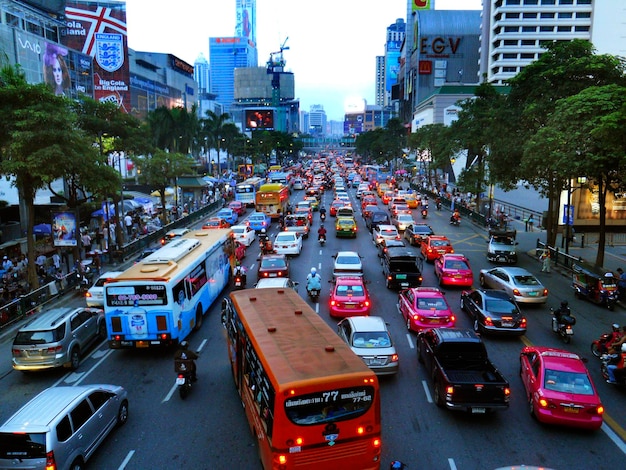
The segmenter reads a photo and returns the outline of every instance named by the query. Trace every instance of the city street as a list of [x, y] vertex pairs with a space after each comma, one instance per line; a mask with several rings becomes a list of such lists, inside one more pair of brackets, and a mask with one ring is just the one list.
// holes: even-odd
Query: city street
[[[299, 282], [299, 294], [306, 298], [305, 279], [311, 267], [317, 267], [324, 282], [319, 304], [309, 304], [334, 328], [337, 321], [330, 318], [327, 304], [329, 289], [325, 284], [331, 277], [333, 255], [339, 250], [356, 250], [363, 257], [365, 274], [373, 303], [372, 314], [382, 316], [387, 322], [400, 357], [400, 372], [394, 377], [381, 379], [383, 457], [380, 468], [388, 468], [390, 461], [400, 459], [410, 469], [495, 469], [502, 466], [526, 464], [556, 469], [620, 469], [626, 454], [626, 410], [624, 404], [626, 392], [604, 382], [600, 374], [600, 361], [590, 354], [589, 344], [609, 329], [612, 323], [626, 324], [626, 310], [619, 305], [614, 312], [574, 297], [570, 279], [556, 272], [540, 273], [541, 265], [530, 253], [540, 234], [518, 229], [519, 266], [533, 272], [550, 291], [547, 305], [521, 307], [528, 319], [528, 333], [522, 337], [504, 338], [488, 336], [484, 338], [491, 359], [510, 382], [512, 394], [509, 410], [478, 416], [444, 410], [433, 404], [431, 382], [417, 361], [415, 334], [407, 331], [403, 320], [396, 308], [398, 292], [386, 289], [377, 250], [357, 208], [358, 235], [356, 239], [335, 238], [333, 217], [327, 218], [328, 240], [323, 248], [316, 242], [319, 217], [316, 211], [311, 236], [305, 241], [302, 254], [291, 261], [292, 280]], [[185, 402], [175, 392], [173, 350], [109, 350], [106, 343], [97, 344], [75, 372], [57, 371], [27, 374], [11, 370], [10, 355], [11, 337], [4, 338], [0, 344], [0, 422], [4, 422], [13, 412], [45, 387], [86, 383], [111, 383], [123, 385], [129, 392], [130, 412], [127, 424], [113, 432], [103, 443], [88, 463], [90, 468], [107, 469], [185, 468], [202, 469], [228, 468], [241, 469], [260, 468], [256, 447], [232, 381], [218, 301], [211, 309], [200, 330], [189, 338], [192, 349], [199, 350], [198, 381]], [[584, 357], [606, 410], [602, 430], [592, 432], [542, 425], [529, 415], [527, 402], [519, 375], [519, 352], [523, 346], [532, 344], [566, 349]], [[459, 227], [449, 225], [449, 211], [436, 211], [432, 202], [427, 222], [437, 234], [448, 236], [456, 251], [469, 257], [477, 287], [479, 269], [491, 266], [486, 259], [486, 231], [464, 219]], [[551, 331], [550, 307], [557, 307], [563, 299], [568, 300], [577, 321], [573, 341], [567, 346]], [[461, 288], [445, 288], [447, 299], [457, 317], [457, 327], [471, 328], [470, 320], [459, 306]], [[242, 263], [249, 269], [248, 287], [255, 283], [258, 245], [253, 242]], [[423, 268], [424, 286], [437, 286], [432, 263], [425, 262]], [[61, 300], [66, 306], [78, 306], [85, 302], [76, 295]], [[330, 207], [332, 191], [325, 191], [324, 206]], [[293, 191], [293, 203], [304, 196], [304, 191]], [[355, 208], [361, 207], [351, 188], [350, 195]], [[273, 236], [278, 230], [275, 223], [270, 232]]]

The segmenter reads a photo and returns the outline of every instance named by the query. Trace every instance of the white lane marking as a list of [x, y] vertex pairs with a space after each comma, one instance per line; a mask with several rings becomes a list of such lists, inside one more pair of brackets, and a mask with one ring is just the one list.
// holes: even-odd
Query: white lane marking
[[177, 386], [176, 382], [175, 381], [172, 387], [168, 393], [162, 401], [162, 403], [164, 403], [170, 400], [170, 399], [176, 390]]
[[321, 270], [321, 263], [322, 262], [318, 263], [318, 270], [322, 271]]
[[197, 350], [198, 353], [202, 351], [202, 350], [206, 344], [207, 343], [207, 339], [204, 339], [201, 343]]
[[415, 348], [414, 344], [412, 340], [412, 336], [411, 333], [408, 333], [406, 334], [407, 340], [411, 349], [415, 349]]
[[626, 453], [626, 444], [606, 423], [603, 423], [601, 427], [603, 431], [614, 443], [625, 455]]
[[454, 459], [450, 458], [448, 460], [449, 465], [451, 470], [456, 470], [457, 468], [455, 464]]
[[429, 389], [426, 381], [424, 380], [423, 379], [422, 383], [426, 396], [428, 403], [433, 403], [433, 400]]
[[133, 456], [135, 452], [135, 450], [131, 450], [127, 455], [123, 461], [118, 468], [118, 470], [123, 470], [129, 462], [130, 460]]
[[319, 302], [315, 304], [315, 307], [316, 313], [320, 314], [319, 313]]
[[65, 378], [64, 382], [70, 384], [71, 384], [77, 381], [81, 378], [84, 373], [85, 372], [72, 372]]
[[88, 376], [103, 362], [112, 354], [114, 350], [110, 349], [99, 361], [86, 372], [83, 375], [74, 385], [78, 385]]

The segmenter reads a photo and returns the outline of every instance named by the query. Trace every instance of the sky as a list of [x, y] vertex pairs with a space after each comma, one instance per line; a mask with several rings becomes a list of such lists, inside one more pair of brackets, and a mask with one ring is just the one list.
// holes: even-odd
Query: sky
[[[278, 51], [284, 42], [289, 49], [283, 52], [286, 63], [285, 70], [295, 74], [295, 98], [300, 100], [300, 110], [309, 111], [312, 105], [322, 105], [329, 120], [343, 121], [345, 101], [350, 98], [364, 98], [368, 104], [375, 104], [375, 56], [384, 55], [386, 28], [400, 18], [406, 20], [407, 0], [320, 0], [305, 3], [301, 0], [257, 0], [257, 43], [259, 66], [265, 66], [271, 52]], [[201, 53], [210, 61], [208, 46], [210, 37], [232, 37], [235, 33], [235, 0], [126, 0], [129, 48], [139, 51], [171, 53], [192, 65]], [[481, 9], [481, 0], [436, 0], [435, 9]]]

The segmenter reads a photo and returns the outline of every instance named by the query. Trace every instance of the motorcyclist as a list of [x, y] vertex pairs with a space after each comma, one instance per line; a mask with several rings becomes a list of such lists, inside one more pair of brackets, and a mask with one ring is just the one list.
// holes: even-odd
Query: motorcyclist
[[195, 382], [197, 380], [196, 371], [196, 367], [195, 360], [198, 359], [198, 355], [195, 352], [188, 350], [189, 344], [187, 341], [182, 341], [179, 346], [179, 348], [175, 355], [175, 372], [183, 374], [189, 373], [191, 377], [191, 380]]
[[272, 243], [267, 234], [265, 229], [261, 229], [260, 241], [261, 253], [264, 254], [272, 253], [273, 251], [273, 247]]
[[560, 325], [564, 323], [564, 317], [571, 317], [571, 311], [569, 307], [567, 300], [563, 300], [560, 305], [560, 307], [555, 310], [553, 312], [557, 322]]
[[460, 214], [458, 209], [454, 209], [454, 211], [450, 218], [450, 222], [453, 223], [459, 222], [460, 220]]
[[241, 265], [239, 261], [237, 261], [235, 266], [234, 273], [233, 273], [235, 278], [240, 277], [241, 279], [242, 286], [246, 287], [247, 275], [247, 269], [243, 266]]
[[321, 278], [317, 271], [315, 267], [312, 267], [310, 272], [307, 277], [307, 281], [306, 288], [307, 292], [310, 294], [312, 290], [321, 291]]
[[619, 369], [622, 373], [626, 367], [626, 344], [622, 344], [620, 349], [620, 353], [610, 354], [609, 357], [609, 362], [607, 366], [607, 374], [608, 376], [607, 383], [617, 383], [615, 374]]
[[436, 204], [437, 210], [441, 210], [442, 204], [441, 198], [439, 197], [437, 197], [436, 200]]
[[323, 224], [321, 224], [319, 229], [318, 230], [318, 241], [323, 238], [326, 239], [327, 230], [326, 229]]
[[612, 326], [612, 331], [610, 335], [605, 344], [607, 345], [608, 353], [610, 354], [614, 354], [619, 352], [623, 344], [626, 343], [626, 327], [623, 328], [623, 331], [620, 331], [620, 326], [615, 322]]
[[325, 219], [326, 217], [326, 209], [322, 204], [319, 209], [320, 217], [321, 219]]

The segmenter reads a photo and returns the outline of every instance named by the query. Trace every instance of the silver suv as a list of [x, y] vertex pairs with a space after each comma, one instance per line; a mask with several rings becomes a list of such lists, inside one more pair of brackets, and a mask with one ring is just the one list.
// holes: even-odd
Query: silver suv
[[78, 368], [81, 356], [90, 345], [97, 340], [102, 340], [106, 338], [106, 327], [103, 309], [93, 308], [56, 308], [41, 314], [21, 328], [14, 339], [12, 347], [12, 364], [14, 369], [25, 371], [46, 369], [64, 366], [73, 369]]

